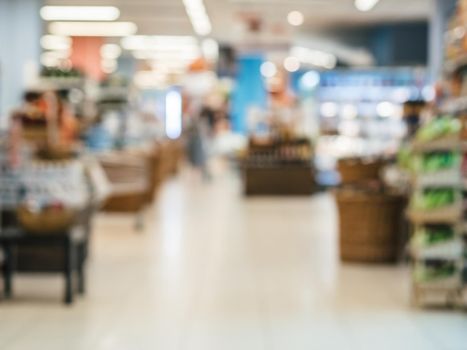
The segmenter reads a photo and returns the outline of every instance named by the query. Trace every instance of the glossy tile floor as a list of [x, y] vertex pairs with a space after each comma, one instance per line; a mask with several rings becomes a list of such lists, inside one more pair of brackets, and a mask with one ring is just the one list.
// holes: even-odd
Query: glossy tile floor
[[418, 311], [410, 308], [407, 270], [402, 267], [373, 267], [353, 265], [342, 266], [338, 261], [336, 247], [336, 215], [332, 197], [325, 194], [309, 198], [269, 198], [243, 199], [237, 178], [231, 174], [217, 177], [211, 185], [204, 185], [191, 177], [184, 176], [165, 185], [154, 208], [147, 215], [147, 225], [144, 233], [135, 233], [132, 228], [133, 218], [107, 215], [98, 217], [92, 256], [88, 271], [89, 290], [87, 296], [70, 307], [61, 305], [62, 281], [55, 277], [18, 277], [15, 282], [15, 299], [0, 303], [0, 350], [48, 349], [131, 350], [147, 349], [176, 350], [298, 350], [326, 349], [455, 350], [467, 349], [467, 317], [465, 313], [441, 311]]

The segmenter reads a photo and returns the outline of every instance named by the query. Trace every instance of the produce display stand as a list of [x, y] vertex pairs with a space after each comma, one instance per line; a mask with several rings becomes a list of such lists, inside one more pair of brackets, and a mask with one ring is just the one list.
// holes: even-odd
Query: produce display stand
[[314, 168], [312, 164], [312, 153], [310, 141], [297, 139], [298, 140], [285, 140], [270, 142], [263, 144], [258, 144], [250, 141], [248, 153], [243, 162], [243, 170], [244, 192], [247, 196], [254, 195], [311, 195], [316, 189]]
[[[4, 258], [2, 269], [5, 282], [5, 297], [12, 297], [12, 277], [16, 272], [39, 273], [62, 273], [65, 279], [65, 303], [72, 303], [75, 295], [74, 277], [76, 273], [78, 282], [77, 289], [81, 294], [85, 292], [85, 280], [84, 271], [89, 249], [92, 217], [98, 205], [99, 199], [99, 189], [95, 187], [96, 183], [86, 174], [87, 162], [72, 145], [59, 140], [57, 98], [50, 90], [49, 84], [41, 87], [45, 91], [44, 98], [50, 108], [38, 115], [30, 115], [28, 110], [21, 109], [13, 114], [14, 122], [10, 134], [2, 141], [7, 147], [1, 149], [0, 203], [1, 211], [0, 244]], [[23, 124], [21, 129], [18, 124]]]
[[272, 166], [255, 167], [247, 164], [244, 169], [245, 194], [250, 196], [253, 195], [310, 195], [315, 191], [314, 178], [314, 171], [311, 165], [300, 165]]
[[[462, 291], [463, 251], [462, 232], [459, 228], [463, 218], [463, 202], [461, 172], [460, 162], [455, 162], [450, 168], [436, 170], [431, 172], [417, 169], [414, 177], [413, 186], [414, 196], [428, 196], [431, 191], [443, 191], [450, 190], [454, 195], [452, 202], [431, 208], [417, 208], [413, 206], [407, 212], [408, 218], [412, 221], [414, 229], [410, 245], [410, 251], [412, 259], [412, 294], [414, 305], [425, 305], [440, 302], [448, 306], [455, 306], [462, 302]], [[454, 157], [460, 155], [460, 136], [456, 134], [425, 142], [414, 142], [414, 154], [422, 160], [437, 154], [450, 154]], [[442, 274], [443, 270], [448, 272]]]
[[[437, 301], [449, 306], [465, 307], [467, 303], [466, 293], [467, 275], [466, 252], [467, 232], [465, 203], [467, 198], [466, 180], [467, 176], [467, 149], [464, 145], [467, 138], [467, 96], [467, 82], [466, 75], [467, 65], [465, 24], [467, 20], [467, 0], [459, 0], [456, 12], [451, 19], [445, 36], [445, 50], [444, 75], [442, 83], [443, 96], [433, 109], [433, 114], [438, 116], [433, 123], [440, 117], [462, 125], [458, 130], [422, 140], [413, 140], [413, 151], [419, 157], [427, 159], [436, 157], [436, 154], [450, 157], [459, 160], [447, 167], [441, 167], [435, 171], [421, 171], [417, 169], [414, 180], [414, 196], [426, 195], [436, 189], [448, 190], [452, 194], [452, 202], [441, 207], [420, 209], [412, 208], [407, 214], [413, 223], [414, 231], [410, 246], [413, 264], [413, 300], [415, 304], [424, 305]], [[430, 276], [427, 280], [419, 277]]]
[[110, 183], [110, 193], [108, 198], [104, 204], [102, 209], [106, 212], [129, 213], [136, 213], [135, 228], [139, 230], [143, 228], [144, 224], [143, 219], [143, 212], [147, 205], [150, 192], [151, 179], [155, 177], [150, 171], [156, 170], [150, 166], [149, 158], [144, 154], [129, 154], [122, 151], [117, 151], [99, 156], [99, 160]]
[[395, 262], [398, 257], [400, 242], [403, 230], [403, 213], [406, 203], [405, 196], [389, 193], [348, 189], [339, 189], [336, 193], [336, 198], [339, 216], [339, 230], [340, 256], [342, 261], [349, 262], [380, 263], [388, 263]]
[[182, 150], [179, 142], [164, 140], [146, 147], [136, 149], [118, 150], [98, 155], [98, 158], [105, 172], [110, 183], [111, 188], [109, 197], [103, 207], [103, 211], [107, 212], [128, 213], [136, 213], [135, 228], [140, 231], [144, 226], [144, 212], [146, 208], [152, 204], [155, 198], [157, 191], [164, 180], [177, 173], [180, 160], [182, 156]]
[[98, 106], [100, 115], [104, 118], [108, 115], [118, 114], [118, 130], [113, 147], [109, 150], [96, 155], [103, 168], [110, 183], [110, 195], [104, 204], [103, 211], [108, 212], [135, 214], [135, 230], [142, 230], [144, 226], [144, 213], [147, 207], [153, 203], [158, 189], [163, 181], [169, 176], [177, 172], [181, 153], [178, 141], [168, 140], [154, 140], [153, 138], [133, 139], [129, 132], [132, 113], [136, 111], [132, 90], [125, 82], [111, 81], [101, 86], [98, 98]]
[[340, 257], [343, 262], [376, 263], [394, 263], [399, 257], [406, 230], [403, 215], [407, 200], [405, 195], [385, 187], [381, 179], [382, 168], [388, 164], [387, 160], [380, 157], [372, 158], [346, 158], [340, 159], [337, 166], [340, 177], [340, 185], [335, 194], [339, 217], [339, 233]]
[[9, 216], [5, 225], [0, 231], [0, 247], [4, 256], [2, 272], [4, 280], [4, 295], [7, 300], [13, 296], [13, 277], [17, 272], [34, 273], [59, 273], [63, 274], [65, 284], [64, 301], [67, 305], [73, 303], [76, 292], [82, 296], [85, 292], [85, 266], [88, 255], [88, 249], [91, 230], [90, 221], [94, 211], [91, 207], [78, 214], [76, 222], [64, 231], [38, 234], [26, 231], [20, 227], [12, 213], [2, 213], [4, 217]]

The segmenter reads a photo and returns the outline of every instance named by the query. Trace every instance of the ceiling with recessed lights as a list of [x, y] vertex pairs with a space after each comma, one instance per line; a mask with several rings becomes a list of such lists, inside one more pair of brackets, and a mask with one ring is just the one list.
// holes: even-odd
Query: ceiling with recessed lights
[[[375, 23], [420, 20], [428, 19], [431, 0], [380, 0], [372, 10], [367, 12], [358, 11], [354, 4], [354, 0], [204, 0], [205, 7], [212, 26], [212, 31], [210, 35], [222, 41], [238, 43], [249, 38], [252, 33], [257, 36], [257, 40], [266, 41], [271, 38], [287, 40], [295, 34], [313, 32], [336, 26], [355, 26]], [[191, 35], [195, 34], [192, 23], [186, 11], [183, 0], [45, 0], [47, 5], [109, 5], [118, 7], [121, 12], [119, 21], [127, 21], [134, 22], [138, 28], [138, 34], [151, 35]], [[298, 27], [291, 26], [287, 21], [287, 15], [292, 11], [300, 11], [304, 16], [304, 24]]]
[[[152, 67], [170, 68], [171, 72], [180, 71], [203, 52], [203, 57], [213, 56], [208, 52], [218, 52], [218, 43], [233, 45], [238, 52], [264, 51], [270, 60], [283, 62], [288, 56], [294, 54], [288, 62], [289, 69], [293, 71], [299, 61], [303, 64], [330, 69], [336, 66], [337, 61], [352, 66], [366, 66], [374, 63], [374, 59], [367, 49], [346, 44], [332, 36], [331, 30], [340, 30], [377, 24], [428, 20], [431, 0], [96, 0], [45, 0], [45, 5], [58, 6], [94, 6], [95, 13], [90, 10], [87, 23], [70, 21], [71, 16], [81, 20], [83, 10], [77, 11], [51, 9], [51, 15], [57, 18], [47, 18], [41, 10], [42, 17], [49, 20], [47, 27], [49, 34], [72, 36], [94, 36], [106, 36], [109, 43], [122, 44], [123, 50]], [[56, 52], [45, 52], [44, 55], [51, 55], [50, 62], [60, 60]], [[179, 36], [181, 40], [193, 40], [191, 44], [177, 42], [173, 36]], [[202, 39], [212, 38], [218, 41], [200, 40], [195, 40], [196, 36]], [[138, 37], [124, 38], [135, 33]], [[138, 47], [128, 47], [130, 42]], [[96, 7], [107, 7], [97, 11]]]

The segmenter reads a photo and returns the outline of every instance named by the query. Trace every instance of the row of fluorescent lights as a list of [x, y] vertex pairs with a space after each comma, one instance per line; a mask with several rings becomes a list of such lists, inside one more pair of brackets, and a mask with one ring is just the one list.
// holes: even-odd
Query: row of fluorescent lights
[[[50, 28], [51, 33], [74, 36], [124, 36], [136, 34], [137, 29], [136, 23], [131, 22], [114, 22], [120, 17], [120, 11], [117, 7], [111, 6], [43, 6], [40, 12], [41, 17], [47, 21], [60, 21], [51, 23]], [[212, 27], [211, 22], [207, 13], [203, 0], [183, 0], [186, 12], [192, 24], [194, 30], [198, 35], [203, 36], [210, 34]], [[379, 0], [355, 0], [354, 4], [357, 9], [361, 11], [370, 11], [376, 6]], [[287, 17], [289, 24], [296, 26], [300, 26], [304, 21], [304, 17], [302, 13], [298, 11], [291, 11]], [[63, 22], [65, 21], [75, 21], [73, 22]]]
[[198, 39], [192, 36], [147, 36], [137, 35], [122, 38], [121, 43], [122, 47], [126, 50], [131, 51], [133, 56], [137, 59], [148, 60], [153, 68], [157, 70], [164, 70], [168, 73], [175, 73], [183, 72], [189, 64], [203, 55], [207, 61], [214, 62], [218, 57], [218, 53], [219, 49], [216, 41], [212, 39], [204, 39], [201, 43], [201, 47], [198, 42]]
[[355, 7], [360, 11], [365, 12], [367, 12], [371, 10], [377, 5], [380, 0], [355, 0], [354, 3]]
[[[52, 21], [49, 25], [49, 31], [51, 35], [44, 36], [41, 45], [46, 51], [43, 55], [43, 63], [51, 65], [69, 57], [71, 42], [70, 36], [88, 36], [123, 37], [122, 46], [126, 49], [132, 51], [135, 58], [151, 60], [153, 66], [161, 67], [170, 72], [180, 71], [201, 55], [201, 50], [195, 37], [159, 36], [136, 36], [137, 26], [131, 22], [116, 22], [120, 15], [119, 9], [113, 6], [44, 6], [39, 13], [44, 20]], [[208, 35], [211, 31], [211, 24], [202, 0], [184, 0], [186, 10], [195, 31], [199, 35]], [[106, 70], [111, 71], [116, 64], [116, 59], [121, 53], [121, 46], [114, 44], [107, 44], [102, 47], [101, 53]], [[212, 39], [205, 39], [202, 44], [202, 52], [208, 61], [215, 61], [218, 56], [218, 44]]]
[[207, 13], [203, 0], [183, 0], [186, 12], [190, 20], [194, 30], [197, 34], [201, 36], [205, 36], [211, 33], [212, 27], [211, 22]]
[[[356, 8], [360, 11], [365, 12], [372, 10], [377, 4], [380, 0], [354, 0], [354, 4]], [[304, 14], [299, 11], [295, 10], [288, 13], [287, 18], [288, 23], [293, 26], [301, 26], [304, 22]]]
[[[335, 55], [323, 51], [310, 49], [302, 47], [293, 47], [290, 51], [290, 56], [284, 59], [283, 64], [284, 69], [290, 72], [295, 72], [299, 70], [302, 65], [311, 66], [315, 68], [334, 69], [337, 63], [337, 59]], [[260, 68], [261, 74], [266, 78], [271, 78], [275, 76], [278, 71], [276, 64], [270, 61], [265, 61]]]
[[71, 36], [105, 36], [107, 37], [131, 35], [136, 33], [137, 27], [135, 23], [131, 22], [116, 21], [120, 16], [120, 11], [117, 7], [111, 6], [45, 6], [41, 8], [40, 14], [42, 18], [47, 21], [51, 21], [49, 28], [50, 33], [58, 35]]
[[[137, 32], [137, 26], [132, 22], [115, 21], [120, 17], [120, 11], [117, 7], [111, 6], [43, 6], [39, 12], [43, 20], [50, 21], [49, 30], [51, 34], [43, 36], [41, 40], [41, 46], [45, 51], [41, 57], [41, 63], [46, 66], [56, 66], [69, 60], [71, 48], [71, 36], [95, 36], [110, 37], [131, 35]], [[121, 54], [121, 48], [115, 44], [104, 44], [101, 48], [101, 65], [104, 72], [111, 73], [117, 69], [117, 59]]]

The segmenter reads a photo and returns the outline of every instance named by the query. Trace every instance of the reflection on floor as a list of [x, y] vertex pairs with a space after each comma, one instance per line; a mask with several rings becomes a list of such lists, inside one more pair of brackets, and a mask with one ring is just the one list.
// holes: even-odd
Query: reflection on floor
[[340, 264], [337, 259], [335, 207], [331, 196], [324, 194], [309, 198], [269, 198], [243, 199], [237, 178], [232, 175], [216, 178], [212, 184], [206, 185], [185, 176], [166, 185], [160, 194], [158, 204], [148, 212], [149, 221], [144, 233], [134, 233], [132, 217], [105, 215], [98, 218], [91, 263], [88, 270], [89, 288], [87, 296], [68, 309], [61, 304], [61, 280], [54, 277], [18, 277], [15, 282], [15, 300], [0, 303], [0, 349], [10, 350], [43, 349], [53, 350], [74, 349], [111, 350], [130, 349], [225, 350], [398, 349], [416, 350], [467, 349], [467, 315], [454, 312], [412, 310], [408, 304], [409, 289], [407, 271], [404, 267], [372, 267]]

